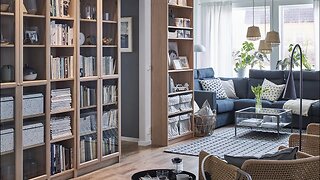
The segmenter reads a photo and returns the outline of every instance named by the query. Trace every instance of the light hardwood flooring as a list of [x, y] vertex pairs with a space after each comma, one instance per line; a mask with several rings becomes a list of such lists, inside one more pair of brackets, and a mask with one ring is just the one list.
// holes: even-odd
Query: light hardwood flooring
[[[147, 147], [138, 147], [137, 143], [127, 142], [122, 142], [122, 155], [120, 163], [101, 169], [77, 178], [75, 179], [81, 180], [94, 179], [101, 180], [99, 179], [110, 180], [130, 180], [132, 175], [137, 172], [149, 169], [166, 168], [172, 168], [171, 159], [175, 157], [179, 157], [183, 159], [184, 170], [194, 173], [196, 176], [198, 173], [198, 157], [181, 155], [166, 153], [162, 152], [168, 147], [162, 147], [158, 148], [149, 146]], [[185, 143], [188, 141], [180, 142], [181, 143]], [[173, 145], [178, 145], [178, 143]]]

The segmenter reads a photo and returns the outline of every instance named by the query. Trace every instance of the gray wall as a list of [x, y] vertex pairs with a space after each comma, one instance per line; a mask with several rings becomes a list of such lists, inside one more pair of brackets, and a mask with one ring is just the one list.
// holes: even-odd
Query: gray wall
[[121, 17], [132, 17], [133, 51], [131, 52], [121, 53], [121, 72], [122, 80], [121, 87], [122, 85], [121, 96], [122, 100], [121, 105], [122, 114], [121, 125], [121, 130], [122, 136], [128, 137], [139, 138], [139, 0], [121, 0]]

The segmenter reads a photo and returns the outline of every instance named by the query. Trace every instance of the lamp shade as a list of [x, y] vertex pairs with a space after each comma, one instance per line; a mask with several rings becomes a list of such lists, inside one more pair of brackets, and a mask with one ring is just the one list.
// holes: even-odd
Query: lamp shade
[[272, 31], [268, 32], [265, 41], [266, 39], [266, 42], [271, 44], [271, 46], [278, 46], [280, 44], [280, 40], [279, 33], [275, 31]]
[[283, 98], [286, 99], [296, 99], [296, 97], [297, 99], [295, 86], [294, 79], [292, 71], [289, 71], [288, 77], [285, 88], [283, 95]]
[[199, 44], [195, 44], [194, 47], [194, 52], [205, 52], [206, 50], [206, 49], [203, 45]]
[[264, 40], [260, 40], [259, 47], [259, 52], [266, 54], [270, 54], [272, 52], [272, 48], [270, 43], [266, 43], [266, 41]]
[[247, 34], [246, 36], [248, 40], [255, 41], [260, 39], [261, 37], [261, 35], [259, 27], [255, 26], [250, 26], [250, 28], [249, 26], [247, 30]]

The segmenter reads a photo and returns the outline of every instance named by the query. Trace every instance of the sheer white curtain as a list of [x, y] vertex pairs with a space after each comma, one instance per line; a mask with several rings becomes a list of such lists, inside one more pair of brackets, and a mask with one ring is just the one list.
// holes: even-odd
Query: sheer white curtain
[[319, 5], [320, 7], [320, 0], [314, 0], [314, 16], [315, 32], [315, 54], [316, 62], [315, 66], [316, 70], [320, 70], [320, 63], [319, 65], [320, 58], [319, 51], [320, 47], [319, 43], [320, 39], [319, 30], [320, 22], [319, 24], [320, 19], [320, 15], [319, 13], [320, 9]]
[[226, 77], [231, 77], [233, 73], [232, 44], [232, 2], [211, 2], [207, 3], [201, 3], [201, 23], [200, 40], [200, 44], [203, 44], [206, 48], [206, 52], [199, 54], [199, 61], [198, 63], [200, 67], [213, 67], [214, 71], [217, 76]]

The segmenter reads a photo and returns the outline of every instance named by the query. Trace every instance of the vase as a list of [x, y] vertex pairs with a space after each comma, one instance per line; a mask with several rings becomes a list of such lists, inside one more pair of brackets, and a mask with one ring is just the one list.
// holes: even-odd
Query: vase
[[239, 78], [244, 78], [245, 76], [245, 72], [246, 68], [242, 68], [238, 69], [238, 75], [237, 73], [238, 77]]
[[255, 106], [256, 112], [260, 112], [261, 108], [262, 110], [262, 105], [261, 98], [256, 98], [256, 102]]

